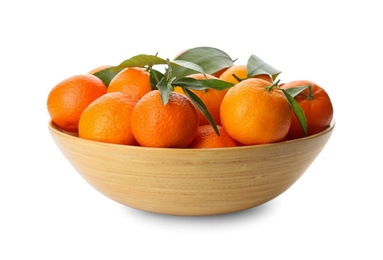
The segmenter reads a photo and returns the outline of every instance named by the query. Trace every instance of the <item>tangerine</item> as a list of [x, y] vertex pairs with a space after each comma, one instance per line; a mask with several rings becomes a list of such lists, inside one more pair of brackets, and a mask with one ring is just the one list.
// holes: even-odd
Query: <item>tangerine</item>
[[257, 78], [249, 78], [238, 83], [227, 92], [221, 104], [220, 114], [222, 125], [226, 131], [230, 136], [241, 144], [248, 145], [276, 142], [285, 138], [289, 130], [291, 122], [291, 111], [290, 106], [285, 96], [282, 91], [270, 85], [270, 82]]
[[217, 125], [220, 134], [219, 137], [213, 128], [210, 124], [208, 125], [201, 125], [199, 126], [197, 134], [193, 141], [189, 146], [189, 148], [214, 148], [233, 147], [238, 146], [238, 143], [226, 133], [225, 129], [220, 125]]
[[[221, 124], [220, 115], [220, 109], [221, 103], [228, 89], [222, 90], [218, 90], [211, 88], [204, 90], [190, 90], [198, 96], [205, 105], [207, 109], [213, 118], [216, 124], [219, 125]], [[202, 74], [196, 73], [198, 74], [194, 74], [187, 76], [198, 80], [209, 79], [217, 79], [215, 76], [207, 74]], [[202, 125], [209, 124], [208, 120], [202, 113], [198, 108], [197, 110], [199, 120], [199, 124]], [[174, 91], [182, 94], [185, 95], [184, 91], [180, 87], [176, 87]]]
[[225, 67], [227, 68], [224, 68], [213, 73], [211, 74], [214, 76], [218, 78], [224, 73], [222, 72], [224, 72], [230, 67]]
[[94, 74], [105, 69], [113, 67], [110, 65], [101, 65], [99, 66], [94, 68], [88, 72], [86, 73], [90, 74]]
[[135, 107], [132, 114], [132, 132], [139, 145], [150, 147], [172, 147], [179, 148], [186, 147], [192, 142], [198, 131], [199, 121], [197, 110], [191, 101], [186, 97], [181, 94], [175, 92], [171, 92], [169, 98], [168, 103], [163, 106], [159, 90], [153, 90], [144, 95], [138, 102]]
[[143, 68], [130, 67], [122, 70], [113, 77], [109, 84], [107, 92], [121, 92], [125, 93], [134, 98], [138, 100], [151, 90], [150, 79], [149, 73]]
[[118, 144], [131, 145], [136, 144], [135, 140], [131, 131], [131, 117], [133, 109], [137, 101], [131, 97], [121, 92], [112, 92], [104, 95], [92, 102], [83, 112], [80, 118], [78, 132], [80, 138], [102, 142]]
[[[302, 109], [306, 117], [307, 125], [307, 135], [312, 135], [318, 133], [322, 131], [329, 126], [333, 118], [333, 108], [331, 100], [327, 92], [323, 88], [311, 81], [307, 80], [297, 80], [288, 82], [281, 85], [281, 88], [287, 89], [289, 88], [301, 86], [311, 86], [305, 89], [296, 96], [295, 95], [295, 99], [298, 103]], [[300, 138], [306, 136], [301, 127], [294, 113], [292, 113], [292, 120], [290, 129], [288, 133], [288, 138], [293, 139]]]
[[77, 131], [79, 119], [82, 113], [87, 106], [96, 99], [105, 94], [107, 91], [105, 84], [96, 76], [89, 74], [80, 74], [65, 79], [57, 84], [49, 93], [47, 101], [47, 108], [53, 123], [65, 131], [73, 132]]
[[[247, 71], [247, 66], [245, 65], [240, 65], [236, 64], [226, 69], [219, 77], [219, 79], [235, 84], [236, 84], [240, 81], [236, 78], [238, 78], [242, 80], [248, 78]], [[268, 81], [268, 82], [272, 83], [273, 81], [271, 76], [267, 74], [259, 74], [261, 75], [257, 75], [250, 77], [253, 78], [259, 78]], [[235, 76], [232, 75], [234, 74]]]

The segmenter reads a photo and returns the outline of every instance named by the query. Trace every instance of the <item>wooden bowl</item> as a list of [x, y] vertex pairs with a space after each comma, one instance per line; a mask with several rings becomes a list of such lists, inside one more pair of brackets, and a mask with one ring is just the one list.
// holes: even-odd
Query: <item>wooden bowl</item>
[[286, 191], [305, 171], [321, 151], [329, 139], [333, 131], [335, 123], [321, 133], [304, 138], [271, 144], [226, 148], [204, 149], [189, 149], [151, 148], [111, 144], [86, 140], [63, 132], [50, 122], [49, 127], [50, 132], [59, 149], [78, 172], [87, 182], [104, 195], [115, 201], [130, 207], [151, 212], [174, 215], [213, 215], [239, 211], [254, 207], [269, 201]]

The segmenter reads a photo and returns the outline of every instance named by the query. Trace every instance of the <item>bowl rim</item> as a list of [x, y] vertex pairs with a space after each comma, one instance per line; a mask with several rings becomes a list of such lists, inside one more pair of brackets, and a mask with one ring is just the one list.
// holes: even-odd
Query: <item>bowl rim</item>
[[240, 149], [241, 150], [263, 148], [263, 147], [278, 146], [285, 145], [293, 143], [302, 142], [308, 139], [314, 139], [320, 136], [324, 135], [333, 130], [336, 124], [333, 118], [330, 124], [331, 125], [319, 133], [304, 137], [300, 138], [272, 143], [251, 145], [238, 146], [234, 147], [210, 148], [167, 148], [149, 147], [134, 145], [129, 145], [117, 144], [102, 142], [91, 140], [86, 139], [78, 137], [75, 133], [71, 133], [61, 129], [50, 120], [49, 120], [48, 124], [48, 128], [51, 132], [61, 136], [82, 142], [91, 144], [95, 144], [102, 145], [110, 147], [118, 147], [122, 149], [129, 149], [143, 151], [141, 150], [162, 151], [172, 151], [176, 152], [189, 151], [187, 152], [194, 151], [202, 152], [206, 151], [211, 152], [211, 151], [234, 150]]

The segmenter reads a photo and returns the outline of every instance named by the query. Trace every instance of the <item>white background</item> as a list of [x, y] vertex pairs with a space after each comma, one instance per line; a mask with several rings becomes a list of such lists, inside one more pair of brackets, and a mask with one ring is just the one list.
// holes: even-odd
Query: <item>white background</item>
[[[382, 60], [382, 11], [378, 1], [307, 1], [182, 1], [45, 1], [2, 1], [0, 5], [1, 126], [0, 201], [0, 259], [296, 259], [382, 259], [383, 226], [382, 200], [383, 196], [382, 179]], [[259, 207], [238, 213], [209, 217], [179, 217], [147, 213], [125, 207], [110, 200], [93, 189], [78, 175], [56, 147], [47, 129], [49, 117], [46, 108], [46, 98], [51, 88], [64, 78], [81, 73], [103, 64], [115, 65], [138, 53], [153, 54], [171, 58], [182, 50], [199, 46], [210, 46], [222, 49], [243, 64], [252, 53], [283, 71], [280, 80], [309, 79], [324, 87], [332, 98], [335, 110], [336, 128], [326, 147], [307, 171], [290, 189], [277, 198]]]

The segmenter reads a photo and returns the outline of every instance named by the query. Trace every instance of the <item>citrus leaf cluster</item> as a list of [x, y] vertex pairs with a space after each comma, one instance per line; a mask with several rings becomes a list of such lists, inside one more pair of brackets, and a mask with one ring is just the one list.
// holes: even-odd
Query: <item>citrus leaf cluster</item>
[[[186, 76], [197, 73], [207, 74], [211, 74], [222, 69], [232, 66], [234, 62], [229, 55], [219, 49], [210, 47], [197, 47], [186, 51], [175, 59], [171, 61], [167, 59], [162, 58], [157, 55], [140, 54], [123, 61], [119, 65], [101, 71], [95, 74], [108, 86], [112, 78], [121, 70], [130, 67], [138, 67], [145, 68], [149, 71], [152, 89], [158, 89], [161, 94], [161, 98], [163, 105], [167, 105], [171, 93], [175, 87], [181, 87], [184, 92], [207, 119], [219, 135], [219, 131], [213, 118], [205, 105], [200, 98], [190, 90], [205, 90], [209, 88], [213, 88], [219, 90], [223, 90], [232, 87], [232, 83], [227, 82], [217, 79], [197, 80]], [[157, 66], [164, 68], [163, 72], [154, 67]]]
[[[196, 47], [185, 51], [173, 60], [162, 58], [157, 55], [140, 54], [125, 60], [118, 65], [95, 73], [107, 86], [115, 75], [123, 69], [130, 67], [136, 67], [145, 68], [150, 74], [150, 79], [152, 90], [159, 89], [163, 106], [167, 104], [171, 93], [175, 87], [181, 87], [186, 95], [208, 120], [219, 136], [219, 131], [215, 122], [212, 116], [203, 102], [192, 90], [204, 90], [211, 88], [218, 90], [223, 90], [232, 87], [234, 84], [217, 79], [207, 79], [198, 80], [187, 76], [197, 73], [208, 74], [212, 74], [233, 65], [235, 61], [225, 52], [216, 48], [210, 47]], [[271, 76], [274, 82], [281, 72], [258, 57], [253, 54], [249, 58], [247, 64], [247, 78], [263, 74], [267, 74]], [[306, 118], [303, 111], [295, 100], [294, 97], [309, 86], [302, 86], [285, 90], [280, 88], [286, 97], [304, 132], [307, 133], [307, 125]], [[162, 68], [162, 71], [157, 68], [158, 67]], [[240, 81], [245, 79], [237, 79]]]

